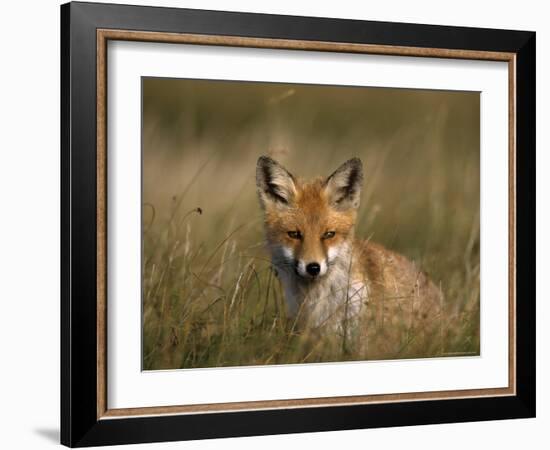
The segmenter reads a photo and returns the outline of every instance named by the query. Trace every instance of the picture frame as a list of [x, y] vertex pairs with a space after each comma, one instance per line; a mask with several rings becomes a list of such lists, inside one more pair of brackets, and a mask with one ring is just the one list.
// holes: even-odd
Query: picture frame
[[[61, 444], [73, 447], [321, 431], [534, 417], [536, 409], [535, 386], [535, 50], [535, 32], [257, 14], [72, 2], [61, 6]], [[107, 347], [108, 337], [107, 278], [107, 173], [108, 97], [107, 74], [107, 43], [112, 41], [147, 42], [245, 48], [291, 50], [299, 56], [304, 51], [337, 53], [505, 62], [508, 68], [508, 233], [508, 386], [495, 388], [350, 396], [332, 396], [275, 400], [207, 403], [202, 405], [151, 405], [141, 408], [113, 409], [108, 406]]]

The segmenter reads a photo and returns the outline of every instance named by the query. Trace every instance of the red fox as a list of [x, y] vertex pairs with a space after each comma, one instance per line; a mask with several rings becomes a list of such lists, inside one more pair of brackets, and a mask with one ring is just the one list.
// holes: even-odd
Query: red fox
[[[363, 180], [362, 161], [357, 158], [349, 159], [328, 177], [305, 181], [295, 177], [276, 161], [266, 156], [261, 156], [257, 161], [256, 180], [258, 194], [265, 217], [265, 231], [272, 262], [284, 290], [288, 316], [313, 329], [330, 329], [341, 333], [354, 333], [359, 336], [368, 334], [368, 326], [374, 326], [382, 339], [377, 339], [378, 350], [373, 354], [388, 355], [398, 351], [398, 347], [408, 343], [393, 339], [383, 339], [384, 335], [392, 334], [402, 336], [426, 337], [438, 322], [442, 293], [423, 271], [405, 257], [369, 240], [355, 239], [354, 231]], [[384, 348], [385, 342], [389, 342], [397, 348]], [[403, 327], [415, 332], [403, 334]]]

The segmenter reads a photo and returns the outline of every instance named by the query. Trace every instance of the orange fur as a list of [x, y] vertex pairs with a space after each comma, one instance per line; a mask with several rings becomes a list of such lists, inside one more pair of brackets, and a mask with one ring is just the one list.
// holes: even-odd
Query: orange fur
[[[376, 352], [370, 347], [369, 354], [383, 357], [399, 352], [399, 348], [388, 348], [387, 341], [399, 346], [408, 344], [388, 337], [402, 332], [402, 327], [406, 327], [415, 340], [429, 339], [438, 327], [442, 294], [423, 271], [405, 257], [367, 240], [354, 239], [354, 230], [362, 181], [362, 165], [358, 159], [349, 160], [328, 178], [317, 178], [308, 182], [296, 178], [271, 158], [263, 157], [258, 161], [257, 180], [258, 191], [265, 215], [265, 230], [274, 265], [283, 284], [290, 317], [301, 316], [301, 323], [312, 328], [326, 328], [355, 337], [363, 345], [376, 345]], [[319, 273], [312, 275], [309, 270], [310, 263], [319, 264]]]

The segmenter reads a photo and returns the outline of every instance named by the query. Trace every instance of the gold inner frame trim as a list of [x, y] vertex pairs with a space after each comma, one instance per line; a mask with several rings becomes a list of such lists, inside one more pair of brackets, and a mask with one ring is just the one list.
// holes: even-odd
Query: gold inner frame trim
[[[438, 400], [483, 397], [511, 396], [516, 394], [516, 237], [515, 233], [516, 207], [515, 135], [516, 125], [516, 53], [452, 49], [397, 46], [332, 42], [241, 37], [237, 36], [207, 35], [105, 29], [97, 29], [97, 223], [97, 419], [114, 419], [123, 417], [227, 412], [249, 410], [281, 409], [398, 402], [407, 401]], [[481, 389], [402, 393], [396, 394], [368, 395], [220, 403], [193, 405], [154, 406], [146, 407], [109, 409], [107, 402], [107, 231], [107, 103], [107, 43], [112, 40], [242, 47], [388, 55], [399, 56], [449, 58], [508, 62], [509, 84], [509, 243], [509, 380], [508, 387]]]

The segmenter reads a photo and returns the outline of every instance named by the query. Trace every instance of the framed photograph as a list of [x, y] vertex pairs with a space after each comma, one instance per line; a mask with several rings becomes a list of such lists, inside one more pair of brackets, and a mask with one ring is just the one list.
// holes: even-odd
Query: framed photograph
[[61, 171], [62, 175], [61, 440], [68, 447], [535, 417], [535, 32], [69, 2], [61, 6]]

